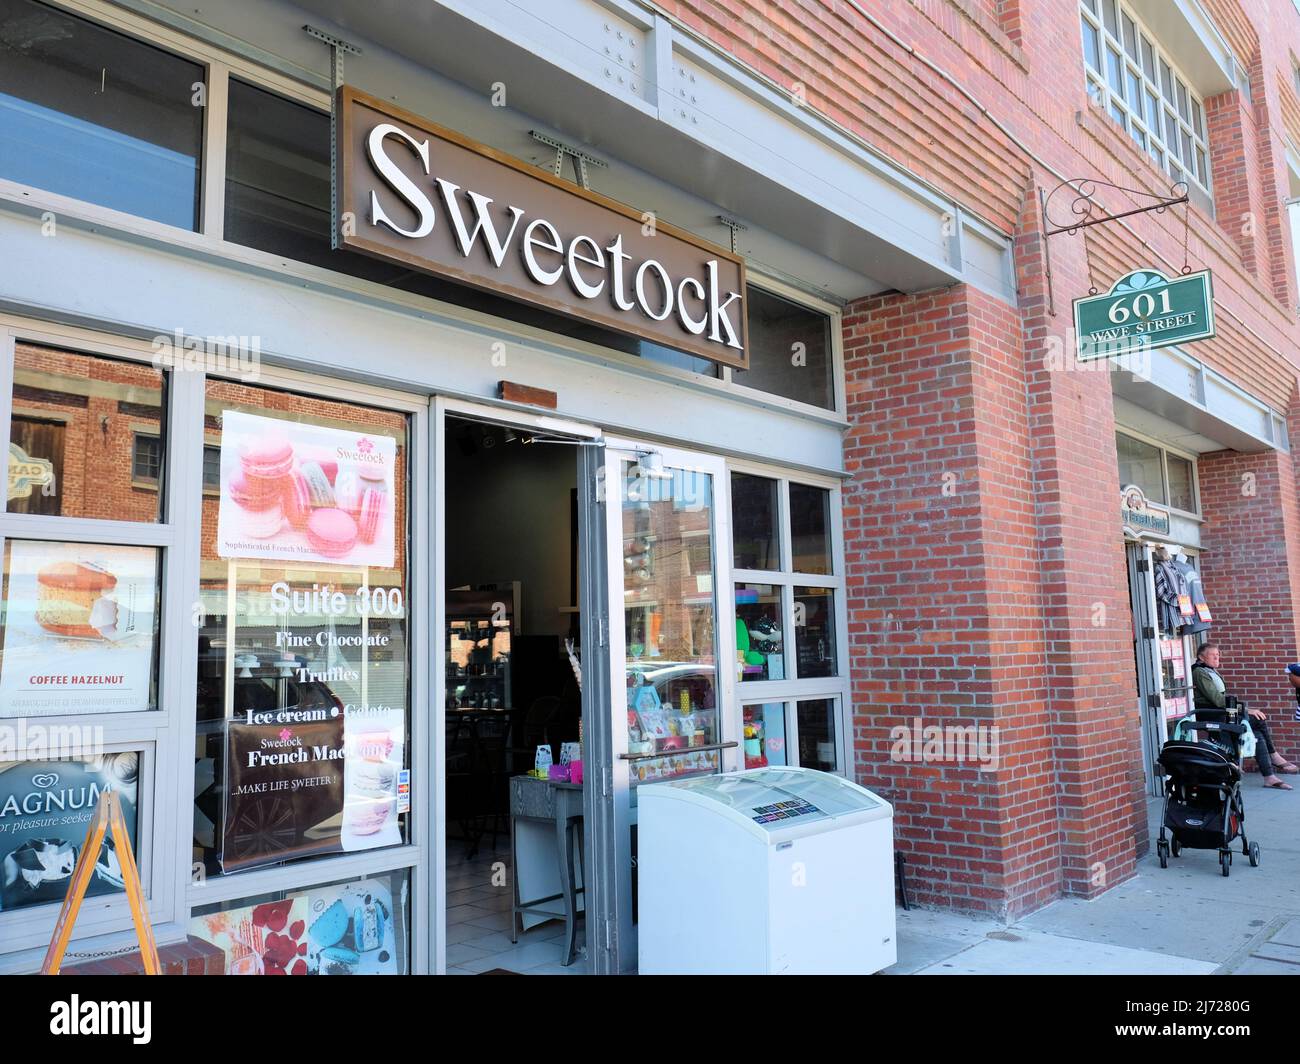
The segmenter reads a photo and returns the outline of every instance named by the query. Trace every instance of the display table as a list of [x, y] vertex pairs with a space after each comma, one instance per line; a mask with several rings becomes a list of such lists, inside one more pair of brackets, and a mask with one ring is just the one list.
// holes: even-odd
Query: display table
[[517, 942], [518, 931], [557, 917], [564, 917], [566, 931], [562, 965], [570, 965], [576, 954], [576, 927], [583, 894], [582, 878], [585, 865], [582, 855], [583, 785], [539, 779], [528, 775], [510, 778], [511, 850], [514, 887], [510, 939]]

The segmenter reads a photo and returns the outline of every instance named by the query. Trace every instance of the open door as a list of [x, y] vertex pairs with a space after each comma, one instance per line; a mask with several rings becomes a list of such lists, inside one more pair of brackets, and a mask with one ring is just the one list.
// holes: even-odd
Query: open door
[[1134, 648], [1142, 738], [1144, 774], [1147, 792], [1152, 795], [1162, 794], [1162, 779], [1155, 774], [1157, 760], [1166, 736], [1165, 712], [1162, 697], [1162, 669], [1159, 626], [1151, 564], [1151, 547], [1146, 543], [1130, 542], [1126, 546], [1132, 615], [1134, 628]]
[[588, 939], [591, 970], [597, 974], [631, 971], [636, 966], [636, 788], [648, 783], [738, 768], [734, 612], [730, 586], [729, 490], [721, 458], [630, 441], [608, 440], [606, 450], [590, 455], [591, 532], [603, 531], [583, 545], [593, 573], [604, 572], [607, 579], [589, 581], [589, 596], [605, 595], [605, 603], [585, 602], [596, 627], [587, 646], [600, 648], [604, 668], [597, 667], [595, 654], [584, 655], [584, 696], [593, 722], [586, 753], [598, 777], [588, 789], [589, 852], [594, 855], [594, 890], [589, 898]]

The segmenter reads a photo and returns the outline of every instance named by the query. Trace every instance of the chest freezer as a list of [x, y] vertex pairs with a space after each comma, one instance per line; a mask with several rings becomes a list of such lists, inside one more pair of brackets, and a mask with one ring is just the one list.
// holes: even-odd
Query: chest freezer
[[696, 973], [755, 974], [871, 974], [896, 962], [892, 807], [877, 795], [838, 776], [802, 767], [771, 767], [638, 787], [638, 914], [639, 969], [642, 974]]

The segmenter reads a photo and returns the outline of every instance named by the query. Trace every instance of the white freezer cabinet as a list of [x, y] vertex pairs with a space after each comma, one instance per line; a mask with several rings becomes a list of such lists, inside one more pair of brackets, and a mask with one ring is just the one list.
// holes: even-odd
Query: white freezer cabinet
[[871, 974], [896, 962], [892, 806], [871, 792], [838, 776], [800, 767], [770, 767], [638, 787], [638, 914], [639, 970], [642, 974], [694, 973], [755, 974]]

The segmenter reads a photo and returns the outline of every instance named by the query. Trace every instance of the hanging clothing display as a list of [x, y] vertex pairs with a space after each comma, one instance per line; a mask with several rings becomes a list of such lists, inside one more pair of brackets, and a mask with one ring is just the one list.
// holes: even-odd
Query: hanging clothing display
[[1181, 557], [1172, 563], [1182, 578], [1191, 602], [1193, 613], [1189, 620], [1184, 614], [1182, 634], [1194, 634], [1207, 631], [1211, 628], [1212, 616], [1205, 595], [1202, 582], [1197, 570]]
[[1171, 559], [1153, 554], [1152, 560], [1155, 582], [1155, 590], [1161, 631], [1176, 634], [1187, 619], [1180, 605], [1185, 600], [1190, 606], [1190, 597], [1185, 578], [1175, 563]]

